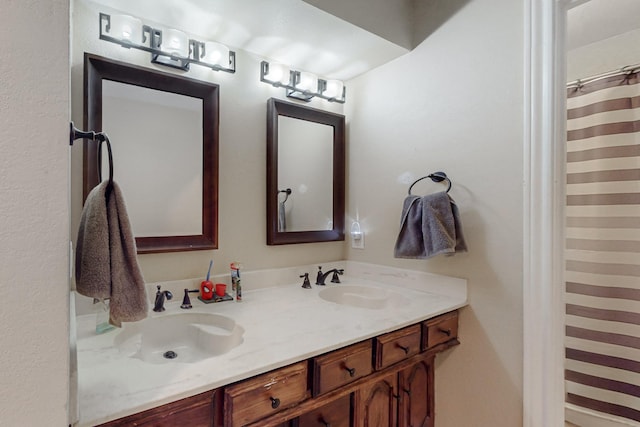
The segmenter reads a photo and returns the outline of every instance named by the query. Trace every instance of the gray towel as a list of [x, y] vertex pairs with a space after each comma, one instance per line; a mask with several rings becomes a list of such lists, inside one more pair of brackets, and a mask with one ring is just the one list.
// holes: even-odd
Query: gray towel
[[394, 254], [396, 258], [425, 259], [440, 254], [452, 255], [456, 252], [466, 252], [467, 248], [462, 232], [458, 209], [454, 202], [445, 191], [421, 197], [409, 195], [404, 199], [400, 231], [395, 245]]
[[83, 295], [99, 299], [110, 299], [110, 323], [119, 327], [123, 321], [128, 322], [141, 320], [147, 316], [148, 302], [143, 277], [137, 262], [135, 242], [121, 191], [115, 181], [107, 199], [106, 194], [108, 182], [104, 181], [94, 188], [87, 197], [81, 218], [76, 247], [76, 290]]
[[285, 202], [279, 202], [278, 207], [278, 231], [281, 232], [285, 232], [286, 230], [286, 215]]

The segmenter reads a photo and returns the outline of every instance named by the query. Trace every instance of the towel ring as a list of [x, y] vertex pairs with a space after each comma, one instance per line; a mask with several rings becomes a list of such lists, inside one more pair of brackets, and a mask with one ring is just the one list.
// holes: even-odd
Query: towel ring
[[98, 182], [102, 182], [102, 152], [101, 147], [103, 142], [107, 143], [109, 166], [109, 180], [107, 188], [107, 195], [113, 186], [113, 159], [111, 145], [108, 137], [105, 132], [83, 131], [76, 128], [73, 122], [70, 122], [70, 139], [69, 139], [71, 147], [76, 139], [87, 139], [98, 142], [97, 157]]
[[98, 168], [97, 166], [98, 176], [98, 181], [101, 182], [102, 180], [102, 143], [106, 142], [108, 154], [109, 168], [109, 180], [107, 186], [107, 191], [110, 191], [113, 185], [113, 161], [112, 150], [109, 138], [105, 133], [101, 132], [96, 134], [95, 138], [98, 142], [97, 157]]
[[415, 184], [424, 179], [429, 178], [434, 182], [441, 182], [445, 180], [447, 181], [448, 185], [446, 192], [448, 193], [451, 188], [452, 184], [451, 180], [447, 177], [446, 173], [442, 172], [435, 172], [433, 173], [428, 175], [420, 178], [414, 181], [411, 185], [408, 190], [408, 195], [412, 195], [411, 192], [412, 189]]
[[278, 193], [285, 193], [285, 199], [281, 202], [285, 204], [289, 196], [292, 192], [293, 191], [289, 188], [288, 188], [284, 190], [279, 190]]

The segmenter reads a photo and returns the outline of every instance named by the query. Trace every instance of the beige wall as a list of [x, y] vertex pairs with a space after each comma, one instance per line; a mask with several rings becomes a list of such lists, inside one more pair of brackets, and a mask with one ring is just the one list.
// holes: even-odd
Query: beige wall
[[[468, 278], [471, 306], [463, 311], [461, 326], [462, 345], [439, 357], [436, 377], [438, 426], [521, 426], [522, 364], [522, 63], [522, 4], [508, 0], [473, 0], [437, 29], [413, 52], [350, 83], [347, 115], [349, 122], [349, 215], [358, 212], [367, 235], [365, 250], [348, 250], [348, 258]], [[55, 150], [55, 140], [66, 141], [68, 113], [67, 72], [68, 3], [58, 0], [46, 3], [29, 1], [2, 8], [2, 40], [27, 40], [29, 45], [8, 43], [10, 61], [0, 62], [0, 100], [10, 99], [11, 109], [0, 103], [3, 160], [0, 175], [3, 257], [4, 264], [0, 278], [0, 301], [3, 324], [2, 349], [11, 349], [2, 374], [3, 385], [10, 387], [0, 407], [0, 419], [8, 425], [64, 425], [66, 421], [67, 341], [67, 156], [66, 149]], [[161, 280], [202, 275], [212, 254], [221, 273], [231, 259], [241, 259], [251, 269], [345, 258], [344, 244], [330, 243], [270, 248], [264, 245], [264, 123], [266, 99], [280, 94], [256, 79], [258, 59], [240, 53], [238, 74], [206, 77], [221, 85], [221, 250], [210, 252], [143, 256], [141, 261], [147, 280]], [[418, 177], [436, 170], [444, 170], [455, 180], [452, 195], [460, 205], [470, 253], [426, 261], [394, 260], [391, 255], [401, 203], [408, 187], [407, 176]], [[97, 40], [97, 17], [75, 3], [72, 72], [73, 119], [82, 123], [82, 51], [87, 51], [148, 66], [147, 58]], [[72, 202], [75, 231], [80, 209], [79, 148], [73, 147]], [[34, 290], [47, 292], [42, 311], [24, 310], [25, 296]], [[47, 40], [48, 48], [29, 55], [40, 40]], [[42, 79], [43, 63], [47, 63], [47, 79]], [[430, 191], [428, 182], [415, 191]], [[30, 410], [37, 401], [38, 411]]]
[[64, 0], [41, 1], [26, 0], [3, 2], [0, 17], [0, 38], [3, 44], [0, 66], [0, 184], [0, 381], [3, 390], [0, 405], [0, 426], [63, 426], [67, 424], [67, 400], [69, 381], [69, 323], [68, 240], [69, 226], [68, 203], [69, 115], [69, 2]]
[[[266, 104], [270, 97], [284, 98], [284, 89], [277, 89], [259, 81], [259, 62], [263, 59], [237, 50], [237, 71], [234, 75], [193, 66], [187, 76], [220, 84], [220, 128], [219, 249], [214, 251], [199, 251], [163, 254], [151, 254], [138, 256], [146, 282], [205, 276], [210, 258], [215, 259], [214, 274], [228, 273], [230, 261], [241, 261], [247, 270], [328, 262], [345, 258], [344, 243], [338, 242], [275, 246], [266, 246], [266, 201], [265, 197], [266, 163]], [[74, 2], [72, 53], [72, 114], [76, 123], [82, 123], [82, 64], [84, 51], [110, 58], [167, 72], [173, 72], [167, 67], [157, 67], [151, 64], [147, 53], [128, 49], [98, 39], [98, 11], [110, 12], [85, 1], [78, 0]], [[74, 240], [81, 211], [82, 149], [79, 143], [72, 151], [72, 233]], [[320, 99], [304, 105], [340, 113], [343, 108], [341, 104], [330, 104]], [[114, 174], [117, 182], [117, 164]]]
[[[470, 306], [461, 312], [461, 345], [439, 357], [436, 367], [436, 426], [441, 427], [479, 426], [512, 427], [522, 425], [522, 359], [523, 131], [523, 12], [521, 3], [510, 0], [474, 0], [458, 10], [411, 53], [350, 82], [351, 103], [346, 107], [349, 121], [348, 198], [351, 217], [357, 212], [366, 237], [364, 250], [348, 249], [348, 259], [370, 262], [467, 278]], [[413, 179], [440, 170], [445, 171], [453, 180], [452, 196], [460, 207], [469, 252], [451, 257], [440, 257], [430, 260], [399, 260], [393, 258], [393, 246], [397, 233], [402, 202]], [[414, 194], [443, 190], [442, 184], [423, 181], [414, 187]], [[446, 7], [445, 2], [436, 2], [438, 7]]]
[[625, 66], [631, 66], [640, 64], [640, 28], [602, 40], [571, 50], [567, 52], [567, 81], [573, 81], [577, 79], [590, 77], [599, 74], [619, 69]]

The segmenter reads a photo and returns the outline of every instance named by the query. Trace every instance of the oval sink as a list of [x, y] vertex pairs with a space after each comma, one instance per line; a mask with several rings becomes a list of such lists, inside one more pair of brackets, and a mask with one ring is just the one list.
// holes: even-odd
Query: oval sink
[[339, 304], [362, 308], [375, 309], [381, 309], [402, 301], [402, 296], [395, 292], [380, 288], [358, 285], [337, 285], [337, 286], [324, 289], [318, 293], [321, 299]]
[[139, 322], [125, 324], [122, 330], [115, 338], [114, 344], [123, 353], [150, 363], [191, 363], [226, 353], [243, 342], [244, 329], [229, 317], [208, 313], [182, 313], [161, 315], [156, 317], [150, 317]]

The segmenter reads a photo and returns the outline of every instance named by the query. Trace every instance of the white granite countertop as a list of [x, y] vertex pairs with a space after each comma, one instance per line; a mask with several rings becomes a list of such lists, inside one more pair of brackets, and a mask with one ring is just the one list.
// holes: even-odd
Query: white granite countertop
[[[466, 280], [455, 278], [354, 262], [340, 262], [325, 266], [325, 271], [335, 267], [346, 268], [341, 284], [332, 284], [328, 276], [326, 287], [312, 285], [312, 289], [301, 289], [300, 272], [310, 272], [311, 283], [315, 278], [315, 271], [302, 267], [250, 273], [242, 276], [243, 302], [232, 301], [205, 305], [192, 294], [193, 310], [180, 310], [185, 283], [163, 283], [163, 289], [174, 289], [174, 298], [165, 304], [166, 312], [153, 313], [149, 316], [162, 316], [184, 312], [203, 312], [220, 314], [231, 318], [244, 329], [243, 343], [224, 354], [193, 363], [180, 363], [179, 358], [164, 364], [152, 364], [126, 355], [114, 347], [114, 339], [121, 331], [115, 330], [99, 335], [95, 335], [95, 315], [81, 315], [77, 317], [78, 401], [80, 420], [77, 426], [91, 426], [135, 413], [219, 387], [431, 318], [466, 305]], [[358, 308], [326, 301], [318, 296], [322, 288], [345, 286], [352, 284], [362, 285], [401, 296], [401, 302], [390, 304], [383, 309]], [[286, 285], [273, 286], [272, 282], [290, 283]]]

